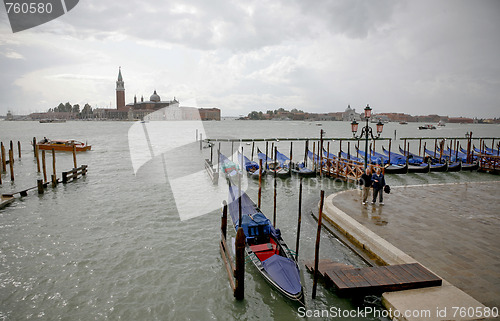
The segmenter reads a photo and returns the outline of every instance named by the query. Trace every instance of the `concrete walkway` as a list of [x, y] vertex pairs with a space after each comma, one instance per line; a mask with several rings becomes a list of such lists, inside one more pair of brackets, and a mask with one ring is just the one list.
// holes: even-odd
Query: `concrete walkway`
[[489, 182], [485, 183], [469, 183], [414, 186], [392, 188], [391, 194], [384, 194], [385, 205], [361, 205], [361, 191], [354, 190], [336, 194], [331, 199], [331, 204], [373, 232], [457, 287], [488, 307], [500, 307], [500, 182]]

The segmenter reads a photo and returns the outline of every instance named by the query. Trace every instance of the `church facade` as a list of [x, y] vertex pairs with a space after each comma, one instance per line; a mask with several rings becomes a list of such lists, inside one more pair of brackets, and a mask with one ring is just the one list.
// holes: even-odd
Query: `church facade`
[[[102, 118], [108, 118], [124, 120], [160, 120], [170, 114], [174, 114], [173, 111], [176, 110], [176, 114], [183, 116], [175, 120], [220, 120], [220, 109], [216, 108], [206, 108], [180, 107], [179, 102], [175, 97], [171, 100], [162, 100], [155, 89], [149, 100], [144, 100], [143, 95], [139, 102], [136, 95], [132, 103], [125, 104], [125, 88], [122, 74], [119, 68], [118, 78], [116, 82], [116, 109], [102, 109]], [[172, 112], [168, 112], [170, 108]]]

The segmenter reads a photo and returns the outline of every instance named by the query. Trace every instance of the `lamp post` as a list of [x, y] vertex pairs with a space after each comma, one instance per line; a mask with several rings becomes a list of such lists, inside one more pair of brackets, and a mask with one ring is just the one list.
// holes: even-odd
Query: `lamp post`
[[380, 120], [376, 125], [377, 136], [373, 136], [372, 128], [368, 125], [372, 110], [367, 103], [367, 105], [364, 110], [364, 115], [366, 122], [365, 128], [363, 127], [359, 136], [355, 136], [358, 129], [358, 123], [354, 120], [352, 121], [351, 126], [353, 138], [360, 140], [364, 135], [365, 139], [365, 151], [364, 164], [364, 168], [366, 171], [368, 160], [368, 140], [370, 136], [372, 140], [373, 139], [378, 139], [382, 133], [384, 124]]

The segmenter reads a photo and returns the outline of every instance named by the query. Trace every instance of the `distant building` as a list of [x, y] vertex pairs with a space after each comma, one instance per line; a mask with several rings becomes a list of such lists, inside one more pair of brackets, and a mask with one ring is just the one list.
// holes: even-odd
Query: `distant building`
[[[134, 96], [134, 103], [125, 104], [125, 90], [123, 78], [121, 72], [120, 68], [116, 84], [116, 110], [108, 109], [101, 109], [97, 110], [98, 115], [102, 115], [102, 118], [107, 118], [135, 120], [139, 119], [144, 120], [146, 116], [154, 112], [164, 109], [164, 111], [148, 117], [149, 120], [164, 120], [173, 115], [178, 116], [182, 113], [183, 118], [170, 118], [175, 119], [193, 120], [197, 119], [206, 120], [220, 120], [220, 109], [216, 108], [201, 108], [199, 109], [187, 107], [179, 107], [179, 102], [175, 97], [171, 100], [162, 101], [156, 90], [153, 93], [146, 102], [142, 96], [140, 101], [137, 100], [137, 96]], [[172, 114], [167, 110], [173, 107]], [[188, 108], [181, 112], [183, 108]]]
[[342, 115], [342, 120], [345, 121], [352, 121], [354, 120], [359, 121], [361, 120], [361, 116], [360, 115], [356, 113], [355, 109], [352, 109], [349, 104], [348, 106]]

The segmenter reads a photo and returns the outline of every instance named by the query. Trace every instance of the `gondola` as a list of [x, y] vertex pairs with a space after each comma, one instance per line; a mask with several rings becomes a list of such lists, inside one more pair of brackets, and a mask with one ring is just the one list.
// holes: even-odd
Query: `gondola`
[[[246, 193], [242, 192], [240, 198], [238, 187], [229, 185], [228, 209], [234, 226], [237, 231], [240, 225], [243, 229], [246, 239], [245, 246], [246, 254], [263, 278], [274, 288], [284, 296], [303, 305], [304, 305], [304, 295], [301, 283], [299, 266], [287, 245], [282, 238], [279, 229], [275, 229], [269, 220], [249, 197]], [[241, 225], [239, 221], [239, 202], [241, 199]]]
[[430, 172], [431, 168], [431, 165], [428, 163], [421, 163], [423, 164], [415, 165], [409, 165], [408, 168], [408, 172], [411, 173], [426, 173]]
[[408, 151], [403, 150], [399, 145], [399, 149], [400, 153], [409, 158], [409, 164], [415, 165], [416, 164], [420, 164], [424, 162], [424, 158]]
[[459, 172], [462, 168], [462, 162], [455, 162], [448, 164], [448, 168], [447, 171], [450, 172]]
[[265, 164], [266, 172], [267, 173], [274, 176], [275, 172], [277, 177], [284, 178], [290, 177], [291, 174], [289, 169], [287, 168], [282, 167], [279, 162], [275, 161], [274, 160], [263, 153], [258, 149], [257, 148], [259, 160], [260, 159], [262, 159], [263, 164]]
[[448, 169], [448, 163], [446, 162], [447, 163], [431, 164], [430, 167], [430, 171], [433, 172], [446, 172]]
[[462, 167], [461, 170], [464, 171], [469, 171], [478, 170], [479, 168], [479, 162], [475, 162], [473, 163], [462, 163]]
[[[259, 169], [259, 164], [253, 161], [251, 161], [245, 156], [238, 151], [238, 156], [240, 163], [243, 163], [243, 167], [246, 171], [248, 177], [250, 177], [254, 179], [259, 179], [259, 174], [260, 176]], [[266, 175], [266, 170], [264, 167], [262, 170], [262, 175]]]
[[316, 176], [316, 172], [306, 167], [305, 167], [303, 163], [293, 163], [287, 156], [283, 154], [278, 151], [276, 151], [276, 156], [277, 160], [280, 164], [280, 166], [286, 169], [289, 168], [292, 174], [297, 175], [303, 177], [311, 177]]
[[389, 164], [384, 167], [384, 173], [387, 174], [406, 174], [408, 171], [408, 164], [402, 165], [397, 165]]
[[234, 163], [223, 154], [219, 152], [219, 162], [220, 172], [223, 173], [226, 178], [229, 179], [234, 178], [232, 177], [237, 177], [237, 175], [241, 175], [241, 171], [238, 164]]

